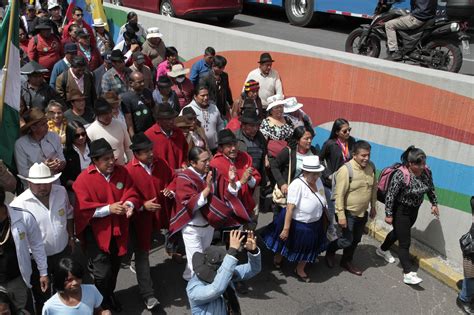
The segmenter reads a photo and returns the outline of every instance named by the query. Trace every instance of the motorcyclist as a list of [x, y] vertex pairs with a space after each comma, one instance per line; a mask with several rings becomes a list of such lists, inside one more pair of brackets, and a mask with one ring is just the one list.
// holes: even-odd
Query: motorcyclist
[[385, 28], [387, 36], [388, 54], [388, 60], [399, 61], [403, 59], [403, 53], [398, 48], [397, 37], [396, 30], [406, 30], [419, 28], [427, 21], [435, 17], [437, 6], [437, 0], [411, 0], [411, 10], [410, 14], [389, 21], [385, 24]]

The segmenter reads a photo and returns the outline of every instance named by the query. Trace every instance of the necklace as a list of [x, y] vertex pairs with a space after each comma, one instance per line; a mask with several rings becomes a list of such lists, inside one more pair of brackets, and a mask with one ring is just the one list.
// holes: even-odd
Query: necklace
[[202, 109], [202, 114], [204, 123], [203, 124], [203, 129], [204, 127], [207, 133], [209, 130], [210, 119], [210, 115], [208, 109]]
[[[3, 245], [8, 241], [10, 234], [11, 227], [9, 218], [7, 218], [7, 222], [4, 224], [7, 224], [3, 227], [2, 232], [3, 239], [0, 242], [0, 256], [4, 254], [4, 250]], [[6, 233], [5, 231], [6, 228]]]

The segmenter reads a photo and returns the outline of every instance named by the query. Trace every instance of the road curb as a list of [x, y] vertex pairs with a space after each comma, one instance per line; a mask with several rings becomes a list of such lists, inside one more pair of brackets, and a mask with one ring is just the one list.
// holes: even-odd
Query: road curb
[[[434, 257], [425, 250], [422, 249], [412, 243], [410, 249], [410, 253], [418, 262], [420, 268], [421, 268], [448, 286], [457, 291], [460, 291], [457, 285], [458, 281], [464, 279], [463, 275], [455, 270], [439, 257]], [[387, 231], [380, 227], [373, 224], [367, 224], [368, 235], [372, 237], [378, 241], [383, 242], [387, 234]]]

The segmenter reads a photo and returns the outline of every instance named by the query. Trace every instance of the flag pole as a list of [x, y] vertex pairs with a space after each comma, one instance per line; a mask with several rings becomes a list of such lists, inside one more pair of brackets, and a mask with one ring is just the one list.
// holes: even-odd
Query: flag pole
[[3, 121], [3, 117], [6, 88], [6, 82], [8, 78], [8, 69], [10, 53], [11, 44], [12, 40], [13, 28], [14, 19], [20, 18], [16, 16], [11, 16], [17, 11], [15, 10], [18, 0], [11, 0], [9, 10], [9, 24], [8, 35], [6, 45], [6, 50], [5, 61], [3, 70], [4, 74], [3, 73], [2, 88], [2, 92], [0, 100], [0, 127]]

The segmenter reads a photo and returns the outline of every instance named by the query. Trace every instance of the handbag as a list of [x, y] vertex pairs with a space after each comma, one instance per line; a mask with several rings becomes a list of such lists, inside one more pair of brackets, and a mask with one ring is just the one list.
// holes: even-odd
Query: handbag
[[[272, 193], [272, 199], [275, 204], [281, 207], [286, 207], [287, 203], [287, 201], [286, 197], [281, 191], [277, 184], [276, 183]], [[289, 148], [289, 161], [288, 178], [287, 183], [289, 186], [289, 184], [291, 180], [291, 148]]]
[[474, 254], [474, 245], [472, 239], [472, 235], [470, 231], [463, 235], [462, 235], [459, 241], [461, 249], [464, 255], [469, 255]]

